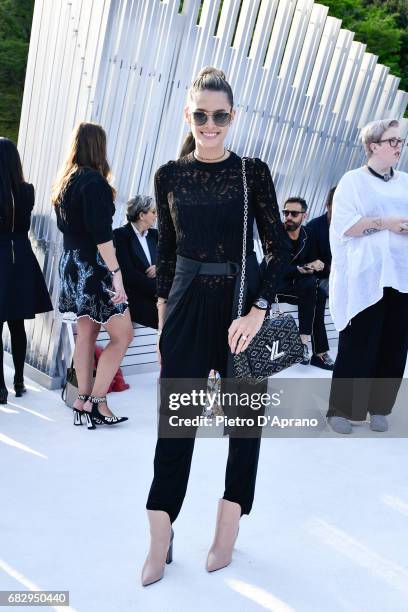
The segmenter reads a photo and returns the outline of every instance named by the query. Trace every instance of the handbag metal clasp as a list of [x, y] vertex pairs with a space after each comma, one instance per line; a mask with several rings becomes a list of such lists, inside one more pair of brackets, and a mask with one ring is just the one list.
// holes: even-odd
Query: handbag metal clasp
[[280, 308], [280, 304], [279, 300], [277, 296], [275, 296], [274, 304], [275, 303], [277, 307], [277, 309], [274, 313], [273, 310], [273, 304], [271, 307], [270, 314], [270, 318], [275, 317], [279, 317], [284, 315], [285, 314]]

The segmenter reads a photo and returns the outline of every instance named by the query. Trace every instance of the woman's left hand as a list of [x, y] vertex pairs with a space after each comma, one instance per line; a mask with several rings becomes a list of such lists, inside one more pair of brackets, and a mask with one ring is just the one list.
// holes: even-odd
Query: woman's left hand
[[234, 354], [238, 354], [246, 349], [252, 339], [260, 329], [267, 311], [252, 307], [251, 311], [245, 316], [234, 320], [231, 324], [228, 331], [228, 340], [231, 351]]

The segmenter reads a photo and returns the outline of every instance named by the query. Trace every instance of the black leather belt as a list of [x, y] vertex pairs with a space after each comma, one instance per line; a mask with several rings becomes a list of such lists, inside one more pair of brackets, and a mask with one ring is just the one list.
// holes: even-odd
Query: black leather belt
[[[216, 263], [210, 263], [202, 262], [196, 274], [203, 275], [215, 275], [236, 276], [240, 271], [240, 265], [234, 262]], [[185, 257], [180, 259], [186, 259]]]

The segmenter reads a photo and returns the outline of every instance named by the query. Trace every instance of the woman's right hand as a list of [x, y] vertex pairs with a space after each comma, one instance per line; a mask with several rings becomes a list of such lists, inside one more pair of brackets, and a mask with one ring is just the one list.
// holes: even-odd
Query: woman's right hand
[[392, 232], [398, 234], [408, 234], [408, 217], [388, 217], [384, 219], [385, 223], [385, 227]]
[[122, 303], [128, 300], [123, 284], [122, 276], [120, 271], [113, 275], [112, 285], [115, 292], [115, 295], [112, 296], [111, 301], [116, 304]]

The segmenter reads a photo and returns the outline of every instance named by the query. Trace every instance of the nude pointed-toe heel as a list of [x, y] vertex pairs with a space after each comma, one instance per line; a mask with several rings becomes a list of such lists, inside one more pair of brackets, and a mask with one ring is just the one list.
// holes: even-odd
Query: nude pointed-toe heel
[[220, 498], [218, 508], [216, 526], [214, 540], [207, 557], [206, 568], [209, 573], [223, 568], [227, 566], [231, 563], [234, 545], [238, 535], [239, 527], [239, 522], [241, 514], [241, 506], [237, 503]]
[[170, 564], [173, 559], [173, 545], [174, 533], [170, 521], [169, 515], [165, 511], [148, 510], [151, 538], [150, 549], [142, 570], [141, 580], [143, 587], [157, 582], [163, 578], [166, 564]]

